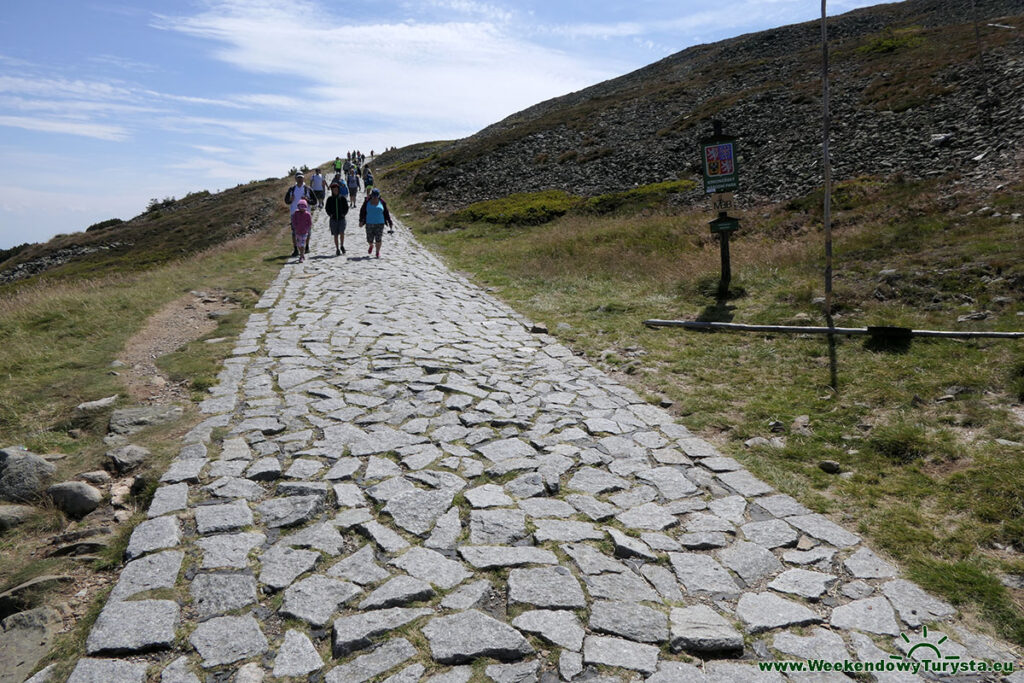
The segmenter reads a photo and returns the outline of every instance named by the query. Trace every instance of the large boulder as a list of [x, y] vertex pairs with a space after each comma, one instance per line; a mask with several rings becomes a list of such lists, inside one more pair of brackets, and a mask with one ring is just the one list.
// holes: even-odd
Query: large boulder
[[10, 504], [12, 505], [0, 505], [0, 532], [6, 531], [26, 521], [37, 512], [35, 508], [25, 505]]
[[120, 435], [129, 435], [149, 426], [163, 424], [176, 421], [183, 415], [184, 411], [182, 407], [177, 405], [153, 405], [119, 409], [113, 412], [110, 419], [109, 432]]
[[31, 501], [39, 497], [49, 483], [56, 470], [55, 466], [38, 455], [28, 451], [22, 446], [0, 449], [0, 500], [15, 502]]
[[144, 463], [151, 456], [151, 452], [147, 448], [132, 444], [129, 444], [112, 449], [105, 454], [108, 459], [108, 467], [119, 474], [127, 472], [136, 468]]
[[118, 401], [118, 394], [93, 401], [82, 403], [76, 406], [75, 411], [77, 415], [92, 415], [103, 411], [113, 406]]
[[0, 624], [0, 680], [20, 681], [25, 679], [43, 657], [47, 655], [53, 644], [54, 639], [61, 629], [62, 621], [58, 612], [52, 608], [45, 606], [7, 616]]
[[70, 517], [78, 519], [88, 514], [97, 508], [102, 500], [102, 494], [99, 490], [84, 482], [78, 481], [69, 481], [56, 484], [47, 489], [47, 493], [57, 507]]

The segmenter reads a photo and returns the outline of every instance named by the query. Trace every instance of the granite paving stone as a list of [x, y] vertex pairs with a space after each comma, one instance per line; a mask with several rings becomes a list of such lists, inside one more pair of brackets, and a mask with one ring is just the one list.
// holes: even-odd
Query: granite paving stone
[[327, 624], [339, 606], [362, 593], [362, 589], [352, 583], [324, 576], [315, 575], [294, 583], [284, 591], [284, 600], [280, 610], [281, 614], [303, 620], [315, 627], [321, 627]]
[[769, 588], [781, 592], [796, 595], [812, 600], [817, 599], [839, 580], [837, 576], [803, 569], [791, 569], [781, 573], [772, 581], [768, 584]]
[[476, 610], [468, 610], [453, 615], [432, 618], [421, 630], [429, 643], [432, 657], [442, 664], [459, 664], [483, 657], [491, 657], [503, 661], [519, 660], [535, 651], [521, 633], [507, 624]]
[[176, 484], [157, 487], [146, 516], [152, 518], [186, 509], [188, 503], [188, 484], [183, 482]]
[[165, 551], [159, 553], [151, 554], [132, 561], [126, 564], [121, 573], [119, 580], [110, 594], [109, 600], [114, 601], [127, 599], [140, 592], [162, 588], [171, 588], [175, 585], [185, 555], [179, 551]]
[[324, 680], [328, 683], [363, 683], [404, 663], [416, 655], [417, 650], [409, 641], [403, 638], [396, 638], [386, 642], [370, 653], [358, 656], [352, 661], [332, 669], [327, 674]]
[[876, 597], [857, 600], [834, 608], [831, 615], [830, 623], [833, 627], [894, 636], [899, 634], [900, 630], [894, 611], [888, 600], [883, 597]]
[[492, 569], [502, 567], [516, 567], [531, 564], [558, 565], [558, 559], [551, 551], [540, 548], [525, 546], [478, 546], [464, 545], [459, 547], [459, 554], [471, 565], [477, 569]]
[[219, 615], [242, 608], [257, 601], [257, 586], [254, 578], [249, 573], [200, 573], [191, 582], [190, 590], [193, 600], [193, 605], [200, 620]]
[[285, 634], [284, 640], [277, 652], [272, 672], [275, 677], [301, 677], [323, 668], [324, 662], [307, 635], [290, 628]]
[[638, 642], [657, 643], [667, 641], [669, 634], [667, 617], [664, 612], [632, 602], [598, 600], [591, 604], [589, 626], [592, 631], [619, 636]]
[[584, 580], [588, 593], [592, 599], [603, 599], [621, 601], [649, 601], [656, 602], [660, 600], [658, 593], [643, 579], [630, 571], [619, 573], [609, 573], [585, 576]]
[[462, 586], [446, 595], [440, 604], [444, 608], [456, 610], [464, 610], [476, 606], [492, 589], [492, 584], [486, 579], [479, 580]]
[[744, 640], [742, 634], [729, 623], [723, 616], [707, 605], [699, 604], [690, 606], [673, 608], [670, 613], [671, 629], [670, 647], [674, 652], [683, 651], [694, 653], [728, 653], [742, 652], [744, 648]]
[[744, 622], [749, 633], [754, 634], [773, 629], [821, 622], [822, 618], [803, 605], [770, 593], [744, 593], [739, 599], [736, 610], [736, 616]]
[[196, 508], [195, 515], [197, 531], [201, 535], [235, 531], [253, 524], [253, 517], [252, 512], [245, 500], [239, 500], [232, 503], [217, 505], [209, 505]]
[[583, 659], [585, 664], [603, 665], [628, 669], [638, 671], [644, 674], [654, 674], [657, 669], [659, 650], [656, 646], [643, 644], [619, 638], [592, 635], [588, 635], [584, 640]]
[[124, 654], [169, 649], [173, 644], [180, 617], [180, 609], [177, 603], [169, 600], [110, 601], [100, 613], [90, 631], [85, 644], [85, 650], [87, 655]]
[[241, 533], [213, 535], [198, 539], [196, 543], [202, 551], [202, 569], [213, 569], [225, 567], [244, 568], [248, 567], [248, 557], [251, 551], [266, 542], [266, 536], [259, 532], [243, 532]]
[[725, 568], [709, 556], [695, 553], [669, 553], [670, 563], [679, 581], [687, 591], [692, 593], [721, 594], [732, 596], [740, 594], [741, 589]]
[[899, 614], [900, 618], [909, 626], [915, 628], [926, 622], [943, 619], [955, 615], [955, 610], [948, 604], [928, 594], [919, 587], [912, 583], [903, 579], [896, 579], [883, 584], [881, 590]]
[[320, 553], [308, 550], [294, 549], [284, 546], [275, 545], [264, 552], [260, 557], [261, 570], [258, 578], [259, 582], [273, 590], [283, 589], [290, 585], [297, 577], [314, 568], [321, 558]]
[[141, 522], [136, 526], [131, 535], [125, 553], [127, 559], [133, 559], [152, 551], [175, 547], [181, 542], [181, 528], [178, 519], [172, 516], [163, 516]]
[[[989, 658], [1011, 650], [964, 627], [952, 607], [901, 578], [899, 568], [871, 552], [856, 534], [753, 476], [731, 452], [725, 454], [554, 339], [419, 246], [398, 215], [379, 259], [334, 257], [325, 215], [316, 212], [309, 262], [287, 260], [256, 306], [199, 410], [206, 417], [179, 440], [144, 520], [131, 534], [120, 579], [86, 639], [95, 654], [78, 660], [71, 681], [143, 680], [146, 666], [132, 660], [152, 658], [150, 677], [168, 683], [194, 683], [203, 678], [249, 683], [272, 679], [457, 683], [480, 680], [553, 683], [557, 679], [598, 682], [782, 681], [784, 676], [758, 670], [757, 660], [786, 657], [888, 658], [871, 640], [943, 621], [950, 652]], [[843, 680], [832, 676], [789, 672], [791, 681]], [[145, 598], [172, 589], [186, 604]], [[321, 650], [331, 634], [332, 657]], [[882, 683], [903, 679], [883, 672]], [[677, 661], [684, 653], [704, 661]]]
[[545, 610], [528, 611], [524, 612], [511, 621], [512, 625], [520, 630], [537, 634], [553, 644], [578, 652], [582, 647], [585, 632], [574, 612], [566, 610]]
[[508, 599], [510, 604], [523, 604], [541, 608], [554, 609], [573, 609], [586, 607], [586, 600], [579, 582], [569, 571], [562, 567], [543, 567], [541, 568], [519, 568], [511, 570], [508, 579]]
[[439, 588], [447, 590], [454, 587], [472, 575], [461, 563], [447, 558], [433, 550], [421, 547], [413, 547], [390, 562], [413, 577], [426, 581]]
[[782, 570], [782, 564], [772, 552], [753, 542], [737, 541], [730, 546], [718, 552], [717, 557], [721, 564], [737, 573], [747, 585], [752, 585], [760, 579], [774, 574]]
[[404, 605], [415, 602], [429, 599], [436, 593], [429, 583], [411, 576], [396, 576], [377, 588], [359, 604], [359, 609], [376, 609]]
[[853, 577], [860, 579], [894, 578], [898, 573], [895, 567], [882, 559], [869, 549], [862, 546], [843, 562], [844, 567], [848, 570]]
[[390, 578], [391, 574], [375, 561], [374, 553], [371, 545], [366, 544], [340, 561], [331, 566], [327, 573], [329, 576], [346, 579], [360, 585], [370, 585]]
[[332, 651], [335, 658], [342, 658], [355, 651], [371, 647], [372, 643], [371, 639], [403, 626], [422, 617], [432, 614], [432, 610], [425, 608], [387, 608], [389, 609], [373, 610], [349, 616], [344, 616], [334, 620], [332, 631]]
[[121, 683], [146, 683], [148, 664], [122, 660], [93, 658], [83, 658], [78, 661], [66, 683], [107, 683], [114, 681]]

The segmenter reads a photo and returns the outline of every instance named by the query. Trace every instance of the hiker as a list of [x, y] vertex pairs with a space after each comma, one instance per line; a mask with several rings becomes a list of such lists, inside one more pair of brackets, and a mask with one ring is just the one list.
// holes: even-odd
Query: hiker
[[345, 253], [344, 240], [346, 225], [346, 215], [350, 207], [346, 197], [340, 194], [340, 183], [332, 182], [330, 186], [331, 195], [326, 199], [325, 210], [329, 217], [329, 228], [335, 243], [337, 256]]
[[347, 175], [348, 172], [354, 168], [353, 164], [350, 158], [344, 162], [342, 171]]
[[291, 217], [291, 222], [294, 242], [299, 256], [298, 262], [304, 262], [307, 249], [307, 242], [310, 236], [312, 225], [312, 217], [309, 211], [309, 205], [304, 198], [298, 202], [296, 210]]
[[[315, 196], [312, 191], [304, 182], [304, 175], [300, 172], [295, 174], [295, 185], [289, 188], [284, 199], [285, 203], [289, 206], [290, 216], [294, 214], [298, 207], [299, 201], [304, 200], [308, 203], [315, 201]], [[294, 239], [294, 230], [293, 232], [293, 252], [291, 256], [295, 257], [299, 256], [298, 249]]]
[[326, 182], [324, 178], [321, 174], [319, 168], [316, 168], [311, 179], [311, 187], [316, 199], [313, 208], [322, 207], [326, 193]]
[[364, 170], [364, 188], [367, 193], [371, 192], [374, 184], [374, 179], [371, 171], [368, 165]]
[[356, 196], [360, 186], [359, 177], [352, 168], [348, 173], [346, 183], [348, 189], [350, 204], [350, 208], [355, 208], [356, 204]]
[[379, 189], [375, 188], [368, 195], [360, 208], [359, 225], [365, 228], [368, 245], [368, 255], [374, 252], [374, 246], [376, 246], [376, 258], [380, 258], [380, 250], [382, 242], [383, 230], [386, 223], [393, 233], [393, 224], [386, 204], [381, 197]]
[[342, 172], [343, 164], [340, 158], [336, 156], [334, 163], [333, 161], [333, 166], [336, 176]]

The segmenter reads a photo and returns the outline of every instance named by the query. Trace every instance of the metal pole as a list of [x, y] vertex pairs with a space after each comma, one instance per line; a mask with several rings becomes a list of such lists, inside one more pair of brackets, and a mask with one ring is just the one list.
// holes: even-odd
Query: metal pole
[[[826, 322], [829, 328], [834, 328], [832, 300], [832, 245], [831, 222], [831, 172], [829, 146], [830, 124], [829, 93], [829, 82], [828, 77], [829, 61], [827, 27], [827, 0], [822, 0], [821, 5], [822, 76], [823, 153], [824, 193], [823, 215], [825, 239], [825, 312]], [[833, 391], [838, 391], [838, 377], [836, 343], [835, 334], [828, 334], [828, 346], [830, 377], [830, 386]]]
[[823, 151], [824, 195], [823, 213], [825, 242], [825, 315], [831, 321], [832, 311], [832, 245], [831, 222], [831, 175], [829, 145], [830, 121], [828, 67], [829, 63], [826, 16], [826, 0], [821, 1], [822, 79], [823, 88], [822, 103]]

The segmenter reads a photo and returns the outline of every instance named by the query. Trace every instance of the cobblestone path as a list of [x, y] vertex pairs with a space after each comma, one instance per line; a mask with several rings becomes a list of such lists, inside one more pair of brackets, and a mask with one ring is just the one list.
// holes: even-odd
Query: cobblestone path
[[[143, 522], [133, 533], [120, 579], [92, 629], [71, 681], [184, 683], [201, 681], [322, 680], [332, 683], [592, 681], [851, 681], [844, 673], [761, 673], [756, 662], [812, 659], [897, 662], [919, 642], [935, 644], [944, 657], [1002, 661], [1015, 659], [1002, 645], [961, 628], [953, 607], [924, 593], [863, 544], [858, 536], [781, 494], [547, 335], [535, 334], [518, 314], [446, 268], [400, 227], [385, 238], [382, 259], [367, 258], [361, 229], [349, 228], [348, 257], [334, 258], [322, 213], [314, 225], [313, 254], [306, 264], [287, 264], [258, 305], [202, 411], [208, 418], [187, 435]], [[876, 676], [881, 681], [926, 680], [926, 676], [892, 672]], [[928, 658], [928, 648], [917, 648], [909, 661]]]

